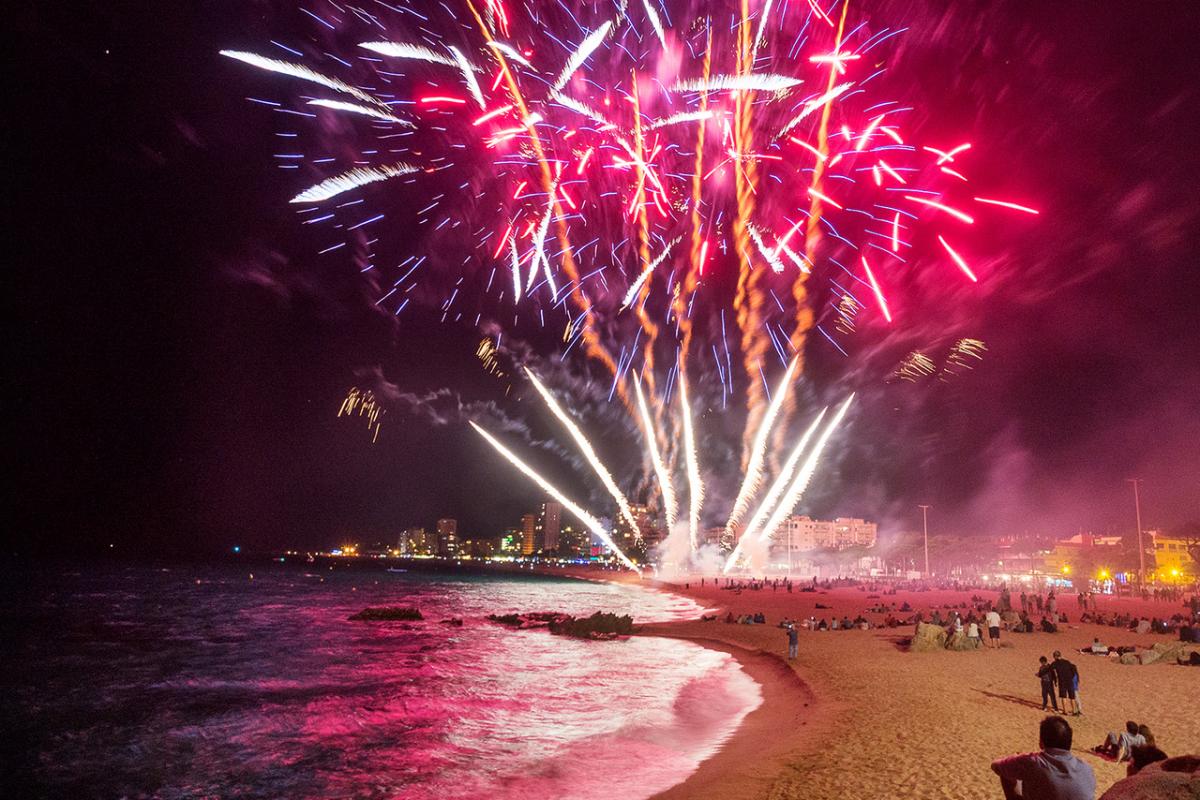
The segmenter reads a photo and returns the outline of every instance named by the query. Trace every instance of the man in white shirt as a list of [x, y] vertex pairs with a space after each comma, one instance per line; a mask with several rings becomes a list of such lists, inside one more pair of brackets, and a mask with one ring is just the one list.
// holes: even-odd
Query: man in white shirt
[[987, 612], [986, 617], [986, 624], [988, 628], [989, 636], [989, 647], [998, 648], [1000, 635], [1001, 618], [998, 612], [993, 609]]

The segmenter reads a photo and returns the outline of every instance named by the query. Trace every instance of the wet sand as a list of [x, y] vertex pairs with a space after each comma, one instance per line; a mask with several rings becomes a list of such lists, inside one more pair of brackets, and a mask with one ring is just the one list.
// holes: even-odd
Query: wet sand
[[[1200, 751], [1200, 669], [1163, 664], [1127, 666], [1106, 658], [1073, 652], [1099, 636], [1105, 644], [1148, 646], [1174, 637], [1129, 632], [1106, 626], [1067, 624], [1056, 634], [1001, 634], [1013, 647], [965, 652], [910, 653], [903, 647], [912, 627], [824, 632], [801, 630], [799, 658], [786, 662], [787, 634], [777, 626], [781, 618], [864, 616], [878, 623], [884, 615], [865, 611], [881, 600], [898, 605], [906, 601], [927, 615], [933, 606], [968, 602], [972, 593], [995, 600], [996, 592], [905, 592], [876, 599], [868, 591], [854, 587], [815, 592], [727, 591], [697, 579], [656, 585], [691, 597], [707, 606], [736, 614], [764, 612], [766, 626], [693, 621], [644, 626], [643, 633], [685, 638], [734, 653], [763, 688], [764, 704], [749, 716], [731, 740], [686, 780], [658, 798], [813, 798], [970, 798], [1000, 796], [999, 785], [989, 767], [995, 757], [1037, 749], [1037, 725], [1043, 717], [1036, 671], [1038, 657], [1058, 649], [1078, 665], [1084, 717], [1071, 717], [1076, 754], [1095, 769], [1099, 794], [1125, 775], [1125, 765], [1106, 761], [1086, 751], [1130, 718], [1150, 726], [1168, 755]], [[1163, 602], [1101, 599], [1100, 611], [1139, 609], [1148, 616], [1168, 616], [1183, 607]], [[1074, 594], [1060, 599], [1060, 609], [1073, 619], [1079, 617]]]

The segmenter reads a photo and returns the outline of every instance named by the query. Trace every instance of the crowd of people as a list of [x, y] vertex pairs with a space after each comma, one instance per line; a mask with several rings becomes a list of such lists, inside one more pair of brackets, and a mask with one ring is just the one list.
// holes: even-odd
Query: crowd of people
[[[734, 591], [815, 591], [853, 583], [868, 594], [862, 611], [852, 618], [848, 614], [794, 619], [786, 616], [777, 623], [786, 637], [789, 661], [798, 658], [801, 630], [820, 632], [907, 626], [925, 622], [946, 628], [947, 633], [976, 640], [979, 647], [999, 647], [1000, 632], [1027, 633], [1038, 631], [1054, 633], [1070, 621], [1060, 606], [1060, 596], [1052, 587], [1045, 593], [1021, 590], [1014, 598], [1006, 586], [1000, 586], [994, 600], [975, 592], [967, 602], [931, 604], [919, 611], [908, 601], [898, 602], [885, 599], [896, 594], [896, 587], [852, 581], [796, 582], [786, 578], [754, 580], [728, 579], [713, 584]], [[1080, 668], [1056, 649], [1050, 658], [1040, 656], [1035, 674], [1039, 684], [1042, 710], [1053, 714], [1042, 719], [1039, 730], [1040, 751], [1001, 758], [992, 764], [1007, 798], [1062, 798], [1066, 800], [1094, 800], [1097, 782], [1092, 767], [1071, 752], [1073, 732], [1066, 716], [1083, 716]], [[1200, 633], [1200, 595], [1189, 598], [1182, 613], [1149, 617], [1100, 610], [1098, 594], [1086, 590], [1075, 595], [1079, 623], [1109, 625], [1134, 633], [1178, 634], [1183, 642], [1196, 642]], [[1128, 774], [1134, 774], [1147, 765], [1168, 758], [1146, 725], [1128, 721], [1122, 730], [1111, 732], [1090, 751], [1099, 757], [1128, 764]], [[1080, 654], [1105, 656], [1139, 649], [1132, 645], [1109, 646], [1096, 635], [1089, 645], [1077, 649]], [[725, 616], [728, 623], [767, 624], [764, 613]], [[1152, 599], [1183, 603], [1184, 592], [1160, 589]], [[833, 611], [832, 607], [818, 601], [815, 609]]]

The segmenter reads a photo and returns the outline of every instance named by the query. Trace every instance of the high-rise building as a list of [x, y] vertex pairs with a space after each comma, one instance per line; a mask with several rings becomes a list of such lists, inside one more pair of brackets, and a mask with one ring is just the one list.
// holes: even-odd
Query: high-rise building
[[462, 556], [475, 559], [485, 559], [490, 558], [496, 553], [497, 543], [494, 539], [467, 539], [461, 541], [459, 551]]
[[444, 558], [453, 558], [458, 552], [457, 523], [455, 519], [446, 518], [437, 520], [437, 554]]
[[541, 531], [542, 549], [546, 551], [557, 551], [560, 545], [560, 534], [562, 505], [554, 501], [543, 502], [539, 523]]
[[510, 527], [505, 530], [501, 537], [500, 552], [505, 555], [513, 556], [522, 554], [523, 548], [523, 533], [521, 527]]
[[568, 524], [563, 526], [560, 531], [557, 551], [559, 556], [565, 558], [588, 558], [591, 554], [591, 536], [588, 530]]
[[527, 556], [533, 555], [538, 549], [537, 534], [538, 520], [537, 515], [531, 514], [522, 515], [522, 522], [521, 526], [522, 534], [522, 547], [521, 551], [522, 555]]
[[403, 532], [400, 538], [399, 548], [403, 554], [411, 556], [425, 556], [433, 554], [433, 549], [431, 539], [423, 527], [410, 527]]
[[613, 534], [614, 543], [624, 552], [628, 553], [639, 542], [638, 531], [646, 546], [658, 540], [658, 536], [654, 526], [654, 519], [648, 506], [640, 504], [631, 504], [630, 508], [634, 519], [637, 523], [637, 532], [625, 517], [618, 511], [615, 517], [616, 521]]

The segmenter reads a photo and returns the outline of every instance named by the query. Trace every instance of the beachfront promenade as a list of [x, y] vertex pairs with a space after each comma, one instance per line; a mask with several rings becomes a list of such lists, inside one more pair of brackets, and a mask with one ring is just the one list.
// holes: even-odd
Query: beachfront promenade
[[[1000, 785], [989, 766], [999, 756], [1037, 749], [1038, 724], [1043, 717], [1037, 676], [1038, 657], [1058, 649], [1079, 666], [1083, 717], [1069, 717], [1074, 732], [1074, 753], [1094, 768], [1099, 795], [1125, 775], [1125, 767], [1085, 751], [1130, 718], [1149, 725], [1169, 756], [1200, 751], [1200, 668], [1162, 664], [1131, 666], [1075, 652], [1098, 636], [1105, 644], [1146, 647], [1178, 637], [1135, 633], [1107, 626], [1080, 625], [1072, 594], [1059, 605], [1072, 621], [1057, 633], [1001, 634], [1005, 647], [964, 652], [908, 652], [903, 645], [913, 626], [842, 631], [800, 631], [799, 656], [787, 663], [787, 638], [779, 620], [864, 616], [878, 624], [885, 615], [865, 611], [880, 602], [909, 604], [928, 618], [933, 607], [969, 603], [972, 593], [995, 602], [999, 594], [982, 590], [909, 592], [868, 599], [873, 593], [852, 586], [815, 592], [719, 589], [709, 577], [701, 588], [698, 577], [662, 585], [721, 611], [716, 619], [645, 626], [644, 633], [723, 643], [743, 656], [746, 669], [763, 685], [764, 702], [727, 746], [686, 782], [659, 796], [673, 798], [850, 800], [854, 798], [964, 798], [1001, 797]], [[1185, 609], [1175, 603], [1101, 599], [1100, 610], [1166, 616]], [[725, 613], [766, 615], [766, 625], [725, 624]]]

